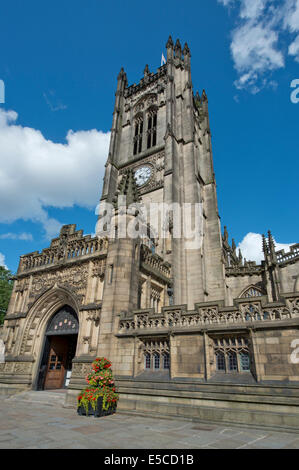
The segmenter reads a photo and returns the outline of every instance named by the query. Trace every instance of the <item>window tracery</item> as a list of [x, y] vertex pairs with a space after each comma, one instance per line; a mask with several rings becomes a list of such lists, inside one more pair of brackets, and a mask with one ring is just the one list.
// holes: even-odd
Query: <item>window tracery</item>
[[170, 370], [170, 354], [169, 341], [166, 339], [159, 340], [155, 340], [147, 339], [148, 340], [143, 340], [143, 344], [142, 353], [144, 357], [144, 366], [145, 370], [155, 370], [153, 371]]
[[154, 309], [154, 311], [158, 313], [160, 309], [161, 301], [161, 290], [160, 290], [157, 288], [152, 286], [151, 288], [150, 301], [150, 307]]
[[216, 371], [229, 372], [243, 372], [250, 371], [250, 348], [249, 339], [244, 336], [232, 337], [234, 336], [229, 336], [225, 337], [217, 337], [213, 338], [213, 343], [216, 367]]
[[253, 286], [249, 286], [241, 293], [240, 297], [244, 298], [257, 297], [264, 295], [264, 293], [259, 287]]
[[71, 307], [65, 306], [54, 315], [50, 321], [47, 328], [46, 333], [47, 335], [52, 334], [70, 334], [68, 333], [74, 334], [78, 333], [79, 327], [78, 320], [76, 315], [74, 311]]
[[148, 149], [155, 146], [156, 145], [157, 135], [157, 110], [154, 108], [148, 111], [147, 118], [147, 124], [148, 122], [147, 129], [147, 149]]
[[135, 155], [139, 153], [141, 153], [142, 149], [143, 126], [143, 116], [137, 116], [135, 119], [134, 141], [133, 155], [134, 154]]

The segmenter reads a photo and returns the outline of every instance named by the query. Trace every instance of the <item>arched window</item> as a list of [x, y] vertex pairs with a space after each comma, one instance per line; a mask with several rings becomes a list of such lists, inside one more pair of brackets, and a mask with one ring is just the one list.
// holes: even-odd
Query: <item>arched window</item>
[[249, 353], [247, 352], [241, 352], [240, 355], [240, 366], [242, 371], [249, 371], [250, 369], [250, 360]]
[[50, 321], [47, 328], [46, 333], [48, 335], [71, 334], [77, 334], [79, 329], [79, 325], [77, 316], [74, 310], [70, 306], [65, 306], [54, 315]]
[[217, 370], [224, 371], [226, 370], [225, 363], [225, 358], [224, 353], [223, 353], [219, 351], [216, 354], [216, 364]]
[[224, 337], [213, 338], [213, 344], [215, 353], [216, 365], [216, 371], [223, 371], [227, 373], [234, 372], [246, 372], [250, 371], [250, 346], [249, 339], [245, 336], [230, 336], [228, 335]]
[[157, 135], [157, 113], [156, 109], [153, 109], [148, 112], [147, 131], [147, 149], [148, 149], [155, 146], [156, 145]]
[[259, 288], [255, 286], [249, 286], [243, 291], [239, 297], [242, 298], [258, 297], [264, 295], [264, 292]]
[[170, 367], [170, 357], [168, 353], [164, 353], [163, 356], [163, 368], [165, 369], [169, 369]]
[[135, 119], [135, 124], [134, 139], [134, 143], [133, 154], [135, 155], [141, 152], [142, 151], [142, 147], [143, 127], [143, 118], [144, 117], [140, 116], [139, 117]]
[[151, 356], [148, 352], [146, 355], [145, 353], [145, 369], [150, 369], [151, 367]]
[[230, 371], [237, 371], [238, 369], [238, 367], [237, 356], [235, 352], [230, 352], [228, 355], [228, 366]]
[[159, 369], [160, 367], [160, 355], [156, 353], [154, 355], [154, 369]]

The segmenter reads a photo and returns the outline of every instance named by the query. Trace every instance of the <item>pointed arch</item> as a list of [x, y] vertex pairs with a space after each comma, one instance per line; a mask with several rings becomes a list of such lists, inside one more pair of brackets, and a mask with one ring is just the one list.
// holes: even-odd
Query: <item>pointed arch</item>
[[[66, 305], [70, 306], [76, 313], [80, 324], [79, 311], [79, 303], [76, 295], [67, 288], [55, 285], [57, 286], [52, 287], [43, 293], [33, 304], [30, 308], [26, 319], [23, 336], [20, 345], [19, 355], [25, 355], [26, 353], [37, 357], [40, 347], [41, 339], [44, 335], [50, 318], [61, 308]], [[34, 337], [32, 337], [31, 331], [34, 332]]]
[[259, 286], [252, 284], [243, 289], [243, 290], [239, 296], [239, 298], [243, 298], [258, 297], [262, 296], [266, 294], [264, 290]]

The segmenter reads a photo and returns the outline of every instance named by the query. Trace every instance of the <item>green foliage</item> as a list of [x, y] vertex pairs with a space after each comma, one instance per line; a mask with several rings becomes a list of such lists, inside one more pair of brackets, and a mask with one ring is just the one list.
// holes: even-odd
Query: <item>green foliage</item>
[[104, 410], [109, 410], [107, 409], [116, 407], [119, 396], [116, 390], [111, 368], [111, 362], [105, 358], [97, 358], [92, 364], [92, 371], [86, 376], [86, 380], [89, 386], [84, 389], [77, 398], [78, 407], [83, 406], [88, 416], [89, 403], [95, 411], [97, 402], [100, 397], [103, 397], [102, 408]]
[[0, 324], [2, 324], [7, 310], [11, 294], [13, 286], [13, 282], [11, 279], [12, 273], [4, 267], [0, 265]]

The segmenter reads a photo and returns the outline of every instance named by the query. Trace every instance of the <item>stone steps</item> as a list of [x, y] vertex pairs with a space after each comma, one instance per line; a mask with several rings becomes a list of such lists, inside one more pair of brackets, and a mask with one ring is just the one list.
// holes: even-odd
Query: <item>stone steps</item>
[[299, 386], [252, 385], [213, 384], [178, 382], [171, 381], [167, 382], [155, 382], [118, 378], [117, 383], [120, 393], [120, 400], [118, 406], [119, 411], [149, 415], [187, 418], [196, 421], [250, 426], [284, 430], [298, 432], [299, 428]]
[[67, 391], [62, 390], [54, 391], [35, 391], [29, 390], [31, 391], [25, 391], [15, 394], [11, 396], [4, 401], [13, 402], [25, 402], [33, 404], [43, 404], [47, 406], [63, 407], [65, 400]]

